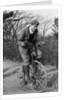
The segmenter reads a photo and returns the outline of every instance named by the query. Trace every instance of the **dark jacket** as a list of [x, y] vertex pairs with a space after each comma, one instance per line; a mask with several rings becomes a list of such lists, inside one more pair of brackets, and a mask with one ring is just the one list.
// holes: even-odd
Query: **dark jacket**
[[[22, 30], [21, 30], [20, 34], [17, 35], [18, 44], [20, 45], [22, 42], [25, 43], [23, 42], [30, 43], [36, 44], [37, 40], [37, 36], [38, 30], [36, 29], [34, 33], [35, 34], [30, 34], [29, 30], [29, 26], [27, 27]], [[19, 42], [20, 42], [20, 43], [19, 44]]]

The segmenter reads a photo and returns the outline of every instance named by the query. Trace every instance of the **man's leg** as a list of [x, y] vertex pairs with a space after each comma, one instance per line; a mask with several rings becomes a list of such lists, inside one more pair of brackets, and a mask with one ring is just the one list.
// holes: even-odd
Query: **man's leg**
[[19, 47], [19, 49], [23, 62], [22, 71], [24, 72], [24, 76], [25, 82], [29, 81], [30, 80], [29, 71], [29, 66], [30, 64], [29, 59], [29, 55], [27, 49], [25, 49], [21, 47]]
[[24, 75], [25, 83], [27, 83], [30, 78], [29, 77], [29, 66], [25, 65], [23, 66], [24, 68], [23, 67], [24, 71]]

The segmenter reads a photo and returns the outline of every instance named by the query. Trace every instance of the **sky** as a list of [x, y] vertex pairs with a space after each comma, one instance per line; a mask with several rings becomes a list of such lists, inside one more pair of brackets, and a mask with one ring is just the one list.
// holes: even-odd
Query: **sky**
[[58, 17], [58, 10], [56, 9], [47, 9], [43, 10], [37, 10], [31, 11], [33, 14], [42, 16], [46, 18], [51, 18]]

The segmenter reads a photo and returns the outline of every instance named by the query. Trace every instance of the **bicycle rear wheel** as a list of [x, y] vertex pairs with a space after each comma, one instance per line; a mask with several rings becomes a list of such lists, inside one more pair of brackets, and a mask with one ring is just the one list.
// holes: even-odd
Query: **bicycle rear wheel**
[[[33, 91], [35, 91], [35, 92], [42, 92], [45, 91], [47, 85], [47, 71], [46, 71], [46, 68], [38, 61], [33, 62], [35, 63], [34, 65], [36, 65], [37, 68], [37, 72], [36, 73], [33, 73], [32, 69], [33, 70], [33, 68], [31, 69], [30, 74], [31, 75], [32, 85], [31, 88]], [[33, 66], [33, 67], [35, 67]]]

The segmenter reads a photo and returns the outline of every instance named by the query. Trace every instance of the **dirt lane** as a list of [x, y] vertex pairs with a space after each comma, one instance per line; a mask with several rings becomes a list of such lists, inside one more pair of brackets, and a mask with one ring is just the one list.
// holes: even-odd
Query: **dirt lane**
[[[17, 72], [21, 66], [23, 64], [20, 63], [7, 60], [6, 59], [3, 63], [3, 93], [4, 95], [9, 94], [16, 94], [29, 93], [34, 93], [34, 91], [32, 91], [29, 87], [25, 86], [24, 87], [20, 87], [17, 82]], [[52, 69], [52, 72], [54, 70], [55, 72], [55, 68], [51, 68], [50, 69], [48, 65], [47, 68], [47, 69], [51, 70]], [[46, 90], [50, 92], [51, 91], [55, 91], [52, 89], [48, 89]], [[57, 91], [57, 89], [54, 90]], [[48, 72], [49, 72], [49, 71], [48, 70]]]

